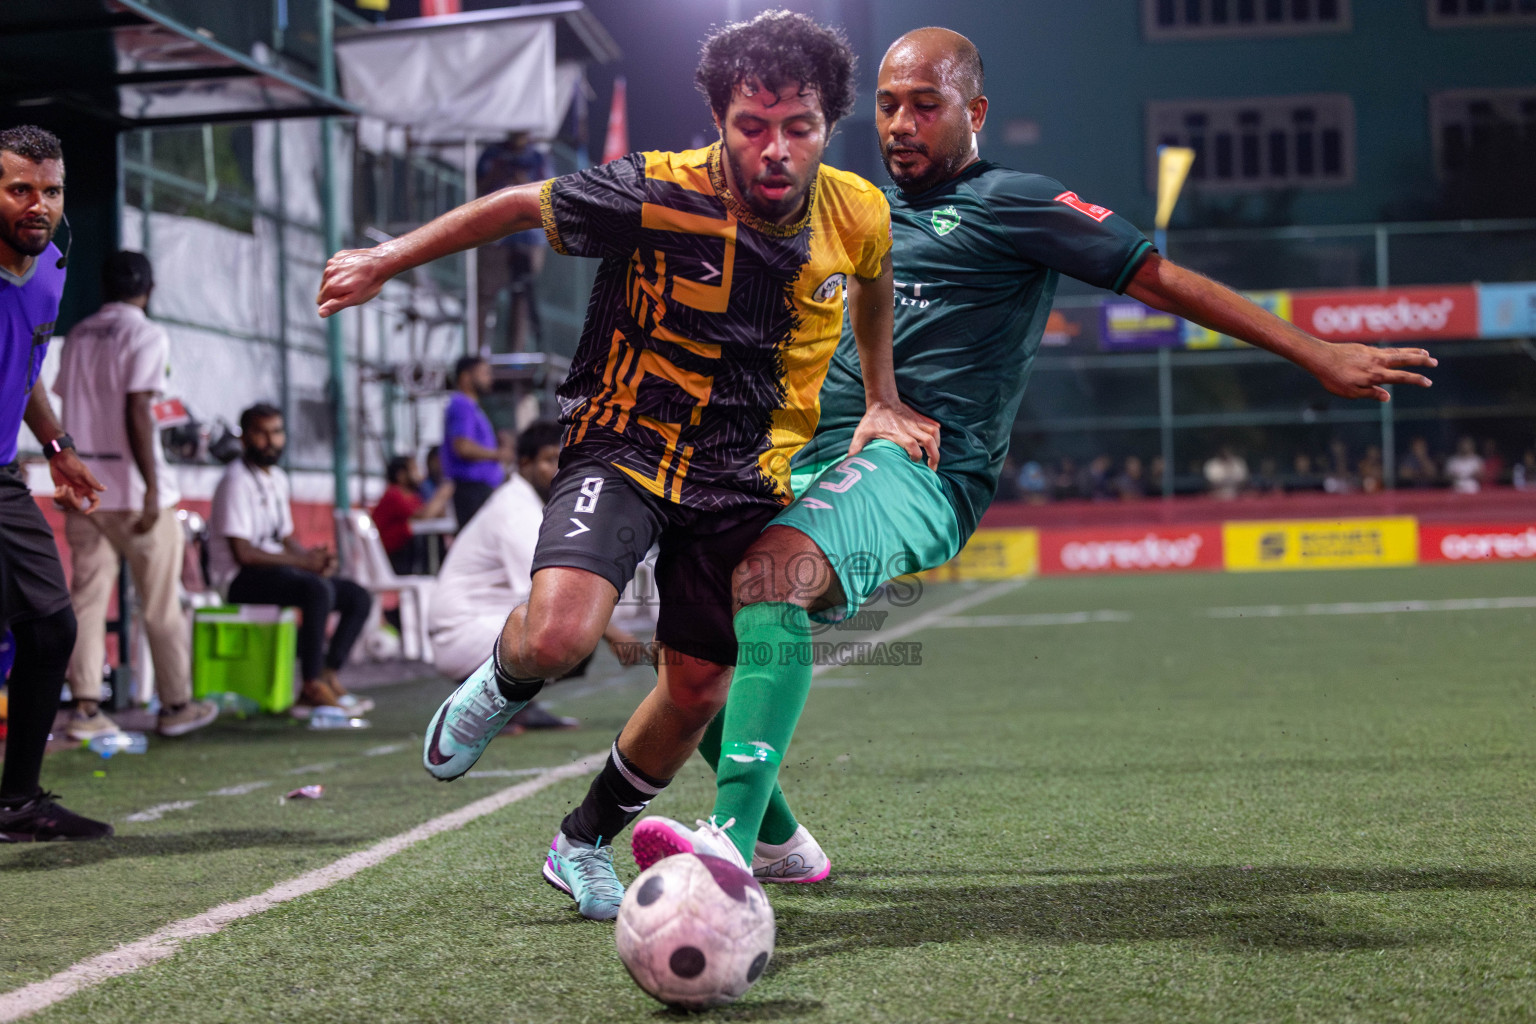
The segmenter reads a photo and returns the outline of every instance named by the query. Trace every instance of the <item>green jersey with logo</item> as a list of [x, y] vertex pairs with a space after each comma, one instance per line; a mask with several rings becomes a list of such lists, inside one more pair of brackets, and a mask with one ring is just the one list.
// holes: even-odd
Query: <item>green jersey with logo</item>
[[[886, 188], [891, 210], [896, 297], [894, 336], [895, 376], [903, 402], [941, 423], [941, 475], [964, 535], [969, 537], [992, 498], [1009, 444], [1011, 430], [1052, 303], [1059, 273], [1120, 293], [1153, 247], [1134, 226], [1108, 209], [1085, 202], [1052, 179], [979, 161], [949, 181], [917, 196]], [[815, 437], [796, 455], [796, 468], [843, 457], [866, 404], [852, 332], [847, 322], [820, 394], [821, 414]]]

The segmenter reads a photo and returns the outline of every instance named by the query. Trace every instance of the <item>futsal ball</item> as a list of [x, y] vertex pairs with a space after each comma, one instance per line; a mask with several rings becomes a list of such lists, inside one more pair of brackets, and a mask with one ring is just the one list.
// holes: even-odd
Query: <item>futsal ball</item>
[[726, 1004], [738, 998], [761, 976], [771, 956], [775, 935], [774, 913], [762, 888], [752, 876], [724, 859], [708, 855], [682, 854], [665, 858], [641, 874], [625, 893], [615, 926], [618, 954], [635, 982], [651, 996], [668, 1005], [688, 1009], [702, 1009]]

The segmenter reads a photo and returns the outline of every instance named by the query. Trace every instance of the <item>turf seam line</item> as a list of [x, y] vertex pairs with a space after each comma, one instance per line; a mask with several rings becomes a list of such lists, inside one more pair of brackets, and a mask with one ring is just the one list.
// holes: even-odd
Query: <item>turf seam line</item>
[[440, 833], [456, 829], [566, 779], [590, 774], [601, 767], [608, 755], [607, 749], [550, 770], [534, 779], [507, 788], [322, 867], [277, 884], [262, 893], [220, 905], [195, 916], [176, 921], [143, 938], [78, 963], [46, 979], [0, 995], [0, 1024], [16, 1021], [40, 1011], [84, 989], [115, 977], [129, 974], [173, 955], [186, 939], [215, 934], [228, 925], [304, 895], [326, 889]]

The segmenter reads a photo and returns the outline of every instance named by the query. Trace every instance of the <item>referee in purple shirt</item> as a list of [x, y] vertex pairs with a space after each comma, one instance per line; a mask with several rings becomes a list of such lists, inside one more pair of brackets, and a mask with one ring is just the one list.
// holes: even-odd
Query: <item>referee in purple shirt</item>
[[445, 411], [444, 439], [441, 450], [441, 462], [445, 477], [454, 481], [454, 511], [461, 529], [505, 479], [503, 465], [512, 459], [511, 447], [500, 444], [490, 420], [479, 404], [479, 399], [491, 392], [493, 383], [490, 364], [480, 356], [466, 355], [456, 362], [453, 376], [454, 392]]
[[57, 501], [88, 513], [94, 510], [104, 489], [82, 463], [52, 410], [39, 374], [54, 330], [64, 285], [66, 261], [51, 242], [64, 214], [64, 163], [58, 138], [32, 125], [0, 130], [0, 633], [8, 627], [14, 638], [15, 658], [9, 679], [9, 722], [0, 787], [0, 842], [101, 839], [113, 834], [112, 826], [65, 810], [39, 783], [43, 758], [75, 640], [76, 622], [53, 533], [33, 498], [17, 456], [19, 430], [23, 419], [46, 451]]

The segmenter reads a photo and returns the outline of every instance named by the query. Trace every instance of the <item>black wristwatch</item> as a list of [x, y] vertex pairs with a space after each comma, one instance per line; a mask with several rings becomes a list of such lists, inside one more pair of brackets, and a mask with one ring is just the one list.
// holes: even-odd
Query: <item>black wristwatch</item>
[[66, 449], [74, 450], [76, 446], [72, 437], [64, 432], [42, 446], [49, 461]]

